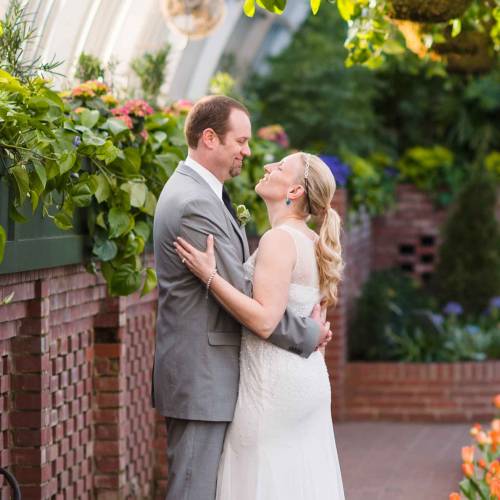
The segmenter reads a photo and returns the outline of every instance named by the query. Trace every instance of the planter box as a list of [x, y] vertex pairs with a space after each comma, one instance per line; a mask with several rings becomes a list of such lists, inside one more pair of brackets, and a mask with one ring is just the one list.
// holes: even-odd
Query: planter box
[[8, 211], [10, 193], [5, 179], [0, 176], [0, 224], [5, 230], [7, 234], [7, 241], [3, 260], [0, 264], [0, 274], [10, 273], [69, 265], [83, 262], [86, 254], [87, 237], [85, 227], [85, 217], [83, 209], [74, 213], [74, 229], [70, 231], [65, 231], [58, 229], [50, 219], [42, 215], [41, 205], [33, 215], [29, 201], [24, 206], [22, 212], [29, 220], [25, 223], [18, 223], [9, 218]]
[[492, 398], [500, 390], [500, 361], [488, 361], [484, 362], [432, 363], [347, 362], [345, 393], [345, 416], [350, 419], [414, 421], [437, 421], [441, 422], [460, 421], [474, 422], [492, 419], [495, 413]]

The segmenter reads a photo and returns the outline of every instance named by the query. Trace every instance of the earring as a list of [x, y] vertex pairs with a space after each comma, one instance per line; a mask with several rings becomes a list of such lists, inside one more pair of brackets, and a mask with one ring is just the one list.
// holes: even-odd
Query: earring
[[286, 205], [289, 206], [292, 202], [292, 200], [290, 200], [287, 196], [286, 201]]

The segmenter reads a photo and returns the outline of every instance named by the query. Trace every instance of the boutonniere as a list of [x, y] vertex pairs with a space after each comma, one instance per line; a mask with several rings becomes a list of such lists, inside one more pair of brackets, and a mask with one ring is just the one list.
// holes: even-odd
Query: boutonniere
[[238, 221], [239, 221], [240, 227], [244, 227], [251, 219], [252, 218], [250, 213], [246, 206], [242, 204], [243, 205], [238, 205], [236, 208], [236, 213]]

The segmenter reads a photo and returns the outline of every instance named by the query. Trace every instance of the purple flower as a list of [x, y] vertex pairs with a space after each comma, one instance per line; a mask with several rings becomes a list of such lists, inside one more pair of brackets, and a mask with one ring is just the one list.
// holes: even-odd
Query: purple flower
[[350, 167], [342, 163], [336, 156], [330, 155], [320, 155], [320, 157], [324, 162], [330, 169], [338, 185], [344, 187], [347, 183], [348, 178], [351, 174], [351, 170]]
[[72, 143], [75, 148], [77, 148], [81, 143], [81, 139], [79, 135], [75, 136]]
[[491, 299], [489, 303], [489, 308], [491, 312], [494, 309], [500, 309], [500, 296], [496, 296]]
[[385, 169], [384, 167], [384, 172], [387, 176], [392, 178], [397, 176], [399, 174], [399, 170], [397, 168], [391, 167], [386, 167]]
[[432, 323], [437, 326], [441, 326], [442, 325], [444, 321], [444, 317], [441, 314], [431, 313], [430, 318]]
[[443, 310], [444, 314], [449, 315], [455, 315], [457, 316], [462, 314], [463, 313], [463, 309], [461, 305], [459, 303], [455, 302], [449, 302], [444, 306]]

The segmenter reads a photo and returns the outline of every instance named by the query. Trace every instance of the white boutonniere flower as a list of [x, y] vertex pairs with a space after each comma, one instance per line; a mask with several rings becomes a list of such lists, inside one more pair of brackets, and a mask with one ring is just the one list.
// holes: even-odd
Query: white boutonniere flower
[[237, 205], [236, 210], [237, 218], [240, 224], [240, 227], [244, 227], [251, 219], [252, 218], [250, 213], [248, 209], [247, 209], [245, 205]]

